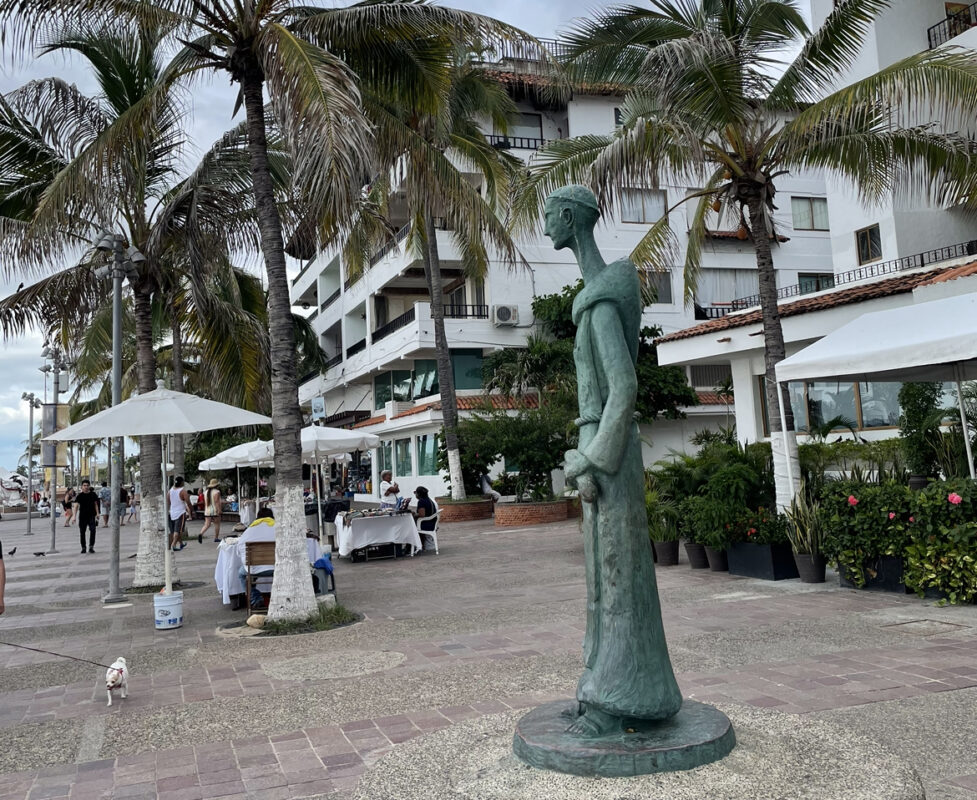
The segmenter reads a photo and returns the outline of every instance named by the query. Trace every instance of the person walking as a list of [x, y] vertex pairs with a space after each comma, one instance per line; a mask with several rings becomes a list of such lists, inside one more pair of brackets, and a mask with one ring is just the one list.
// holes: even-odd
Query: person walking
[[205, 522], [200, 535], [201, 540], [206, 532], [213, 526], [213, 542], [220, 542], [220, 532], [222, 508], [222, 498], [217, 478], [213, 478], [209, 482], [204, 492], [204, 510]]
[[[80, 534], [81, 553], [94, 553], [94, 545], [96, 536], [97, 522], [100, 511], [100, 503], [99, 496], [92, 489], [89, 480], [82, 480], [81, 492], [75, 495], [73, 505], [73, 518], [78, 521]], [[86, 548], [86, 529], [89, 531], [87, 549]]]
[[106, 481], [102, 481], [98, 494], [100, 505], [102, 521], [102, 526], [107, 527], [109, 523], [109, 517], [111, 505], [111, 491], [108, 486]]
[[169, 519], [169, 528], [171, 536], [170, 546], [174, 550], [182, 550], [185, 546], [182, 540], [188, 509], [189, 500], [182, 476], [177, 476], [174, 480], [174, 485], [169, 491], [169, 504], [170, 508]]
[[120, 524], [120, 526], [124, 526], [126, 517], [127, 508], [130, 501], [128, 491], [124, 485], [120, 485], [120, 493], [119, 498], [118, 513]]
[[71, 522], [73, 518], [73, 506], [76, 493], [73, 488], [70, 487], [66, 489], [62, 502], [65, 515], [64, 527], [67, 527]]

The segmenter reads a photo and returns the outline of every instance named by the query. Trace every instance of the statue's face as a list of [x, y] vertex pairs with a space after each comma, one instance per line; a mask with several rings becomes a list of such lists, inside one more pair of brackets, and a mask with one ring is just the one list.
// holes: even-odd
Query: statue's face
[[568, 247], [573, 238], [573, 211], [565, 205], [552, 201], [547, 201], [544, 208], [544, 235], [552, 240], [554, 249], [559, 250]]

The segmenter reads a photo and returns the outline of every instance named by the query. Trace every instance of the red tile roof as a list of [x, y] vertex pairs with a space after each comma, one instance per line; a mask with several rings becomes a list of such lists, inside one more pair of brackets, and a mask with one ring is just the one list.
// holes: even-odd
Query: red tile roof
[[926, 286], [946, 282], [960, 278], [971, 276], [977, 274], [977, 262], [971, 262], [960, 266], [944, 270], [938, 276], [920, 283], [919, 286]]
[[[496, 394], [457, 396], [457, 408], [462, 411], [481, 410], [488, 408], [495, 410], [514, 410], [522, 408], [538, 408], [538, 398], [536, 394], [529, 394], [521, 397], [508, 397]], [[400, 419], [429, 411], [441, 411], [441, 400], [436, 400], [413, 407], [396, 415], [390, 419]], [[386, 415], [379, 415], [354, 424], [352, 428], [366, 427], [379, 424], [387, 421]]]
[[725, 405], [734, 403], [731, 395], [725, 397], [716, 392], [710, 391], [696, 391], [700, 405]]
[[358, 422], [351, 426], [353, 429], [365, 427], [381, 423], [386, 421], [386, 415], [380, 415]]
[[[939, 278], [951, 279], [950, 273], [958, 273], [971, 267], [970, 275], [977, 270], [977, 261], [949, 270], [942, 268], [909, 274], [904, 274], [867, 284], [855, 286], [779, 304], [779, 311], [781, 318], [834, 308], [879, 298], [910, 292], [916, 287], [930, 283]], [[658, 343], [676, 341], [719, 332], [762, 322], [759, 308], [745, 313], [734, 313], [675, 332], [658, 339]], [[961, 277], [961, 273], [951, 277]]]

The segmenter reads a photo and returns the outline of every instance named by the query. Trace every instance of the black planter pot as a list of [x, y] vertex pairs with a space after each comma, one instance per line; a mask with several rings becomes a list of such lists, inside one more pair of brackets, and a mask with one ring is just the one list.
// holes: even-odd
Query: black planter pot
[[824, 556], [820, 554], [815, 555], [794, 553], [793, 556], [800, 579], [804, 583], [821, 583], [825, 582], [825, 572], [826, 566]]
[[747, 542], [738, 542], [727, 547], [726, 551], [730, 573], [737, 575], [774, 581], [797, 578], [798, 574], [790, 545], [785, 543], [764, 545]]
[[726, 549], [716, 549], [705, 545], [705, 552], [710, 570], [718, 572], [728, 571], [729, 568]]
[[[905, 594], [907, 590], [903, 578], [903, 558], [895, 556], [882, 556], [876, 559], [866, 562], [866, 569], [871, 569], [876, 573], [874, 577], [866, 572], [866, 582], [862, 589], [870, 591], [884, 591]], [[856, 588], [845, 566], [840, 566], [839, 571], [839, 581], [841, 586], [849, 588]]]
[[657, 562], [659, 566], [674, 566], [678, 564], [678, 540], [672, 541], [653, 541], [654, 549], [657, 556]]
[[926, 488], [929, 483], [928, 477], [924, 475], [911, 474], [909, 477], [908, 485], [911, 491], [920, 491]]
[[703, 545], [686, 541], [684, 545], [688, 558], [691, 569], [709, 569], [709, 564], [705, 553], [705, 549]]

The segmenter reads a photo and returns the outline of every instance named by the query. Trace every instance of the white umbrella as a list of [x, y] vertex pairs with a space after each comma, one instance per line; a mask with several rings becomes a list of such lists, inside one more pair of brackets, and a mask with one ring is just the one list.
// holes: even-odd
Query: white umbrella
[[[132, 397], [121, 403], [46, 437], [43, 441], [65, 441], [125, 436], [137, 436], [181, 434], [225, 428], [271, 424], [271, 418], [226, 404], [163, 388], [158, 388], [153, 391]], [[171, 567], [171, 551], [168, 540], [165, 552], [165, 594], [172, 594]], [[163, 465], [163, 530], [167, 529], [168, 503], [165, 464], [167, 460], [164, 456]]]
[[359, 431], [318, 426], [312, 426], [301, 429], [302, 455], [304, 460], [317, 460], [326, 456], [358, 450], [366, 450], [378, 447], [380, 440], [376, 435]]
[[[203, 471], [233, 469], [237, 470], [237, 490], [239, 509], [242, 509], [243, 498], [241, 496], [239, 467], [256, 467], [256, 487], [260, 487], [260, 466], [273, 467], [274, 446], [272, 441], [257, 440], [236, 445], [198, 463], [198, 469]], [[256, 488], [256, 497], [261, 494]]]

